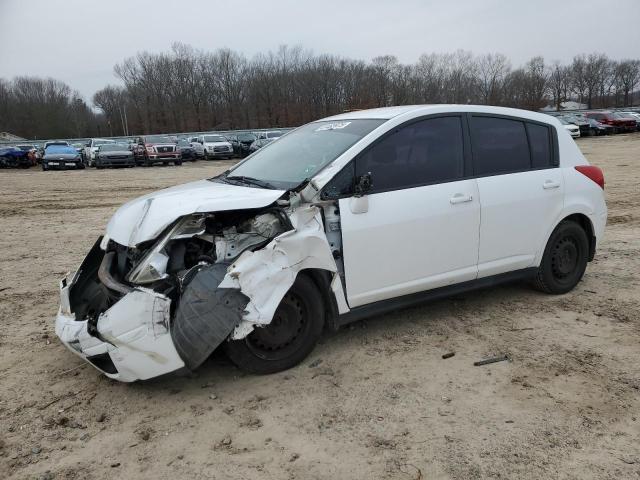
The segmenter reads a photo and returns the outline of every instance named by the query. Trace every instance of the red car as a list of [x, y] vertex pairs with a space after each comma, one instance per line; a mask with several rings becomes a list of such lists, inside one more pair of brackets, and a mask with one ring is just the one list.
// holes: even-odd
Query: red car
[[625, 132], [632, 132], [636, 130], [636, 121], [632, 118], [618, 113], [605, 111], [603, 112], [589, 112], [585, 113], [585, 117], [594, 119], [601, 123], [612, 126], [616, 129], [616, 133]]
[[146, 166], [150, 166], [155, 163], [162, 163], [166, 165], [171, 162], [177, 166], [182, 164], [182, 156], [175, 142], [169, 136], [163, 135], [149, 135], [147, 136], [138, 137], [137, 144], [134, 148], [134, 155], [136, 160], [136, 164]]

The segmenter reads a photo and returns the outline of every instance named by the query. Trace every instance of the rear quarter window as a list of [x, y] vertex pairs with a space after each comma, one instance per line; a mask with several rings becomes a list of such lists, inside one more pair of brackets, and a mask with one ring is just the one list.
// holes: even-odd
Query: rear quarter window
[[552, 157], [552, 145], [550, 128], [547, 126], [531, 123], [527, 123], [526, 125], [531, 151], [531, 168], [535, 169], [551, 167], [553, 162]]

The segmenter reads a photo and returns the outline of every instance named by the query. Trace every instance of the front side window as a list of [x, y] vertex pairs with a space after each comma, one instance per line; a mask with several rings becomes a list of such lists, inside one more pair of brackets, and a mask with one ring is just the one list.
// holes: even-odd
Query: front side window
[[321, 121], [307, 124], [266, 145], [224, 175], [213, 179], [217, 181], [231, 181], [244, 179], [258, 180], [261, 184], [280, 189], [291, 189], [310, 179], [366, 135], [386, 121], [382, 119], [353, 119], [355, 120]]
[[462, 178], [464, 173], [464, 144], [461, 116], [448, 116], [421, 120], [399, 128], [374, 145], [356, 160], [356, 176], [371, 173], [372, 193], [456, 180]]
[[530, 169], [531, 162], [528, 141], [523, 121], [502, 118], [473, 116], [470, 119], [470, 131], [471, 135], [474, 169], [474, 175], [494, 175], [522, 171]]

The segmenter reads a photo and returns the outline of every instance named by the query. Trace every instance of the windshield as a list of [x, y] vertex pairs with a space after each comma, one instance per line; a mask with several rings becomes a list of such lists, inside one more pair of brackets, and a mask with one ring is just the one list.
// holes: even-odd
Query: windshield
[[305, 125], [293, 131], [275, 142], [270, 142], [230, 171], [222, 180], [231, 180], [235, 177], [245, 177], [258, 180], [265, 184], [269, 184], [276, 188], [287, 189], [296, 187], [306, 179], [311, 178], [362, 138], [386, 121], [381, 119], [360, 119], [340, 121], [322, 121]]
[[187, 140], [183, 139], [179, 139], [181, 140], [178, 140], [177, 144], [181, 146], [190, 146], [190, 144]]
[[94, 140], [94, 146], [98, 146], [102, 145], [111, 144], [114, 142], [110, 140]]
[[156, 135], [158, 136], [149, 136], [145, 138], [145, 143], [175, 143], [170, 137], [166, 136]]
[[256, 140], [256, 136], [251, 134], [239, 134], [236, 138], [240, 141], [248, 142], [246, 141], [254, 141]]
[[266, 137], [269, 138], [277, 138], [283, 135], [283, 132], [267, 132]]
[[61, 145], [49, 145], [51, 146], [47, 146], [45, 150], [45, 154], [72, 154], [77, 155], [76, 151], [73, 147]]
[[102, 146], [98, 149], [102, 152], [115, 151], [122, 151], [127, 150], [129, 149], [128, 145], [124, 144], [106, 144]]
[[204, 142], [210, 143], [219, 142], [225, 142], [227, 141], [225, 137], [217, 135], [210, 135], [208, 136], [204, 136]]

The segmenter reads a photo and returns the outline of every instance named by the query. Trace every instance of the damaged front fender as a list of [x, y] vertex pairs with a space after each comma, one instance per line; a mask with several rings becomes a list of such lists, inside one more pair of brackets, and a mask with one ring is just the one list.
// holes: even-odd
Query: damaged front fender
[[[219, 287], [239, 290], [249, 299], [240, 325], [233, 331], [232, 339], [244, 338], [257, 326], [262, 326], [270, 323], [281, 300], [294, 283], [298, 272], [307, 269], [317, 269], [326, 270], [337, 276], [337, 268], [324, 232], [321, 211], [317, 206], [306, 204], [293, 210], [289, 216], [294, 229], [285, 232], [276, 237], [262, 249], [253, 251], [245, 251], [229, 268]], [[339, 298], [343, 296], [341, 283], [333, 281], [332, 286], [338, 300], [338, 305], [347, 306]]]

